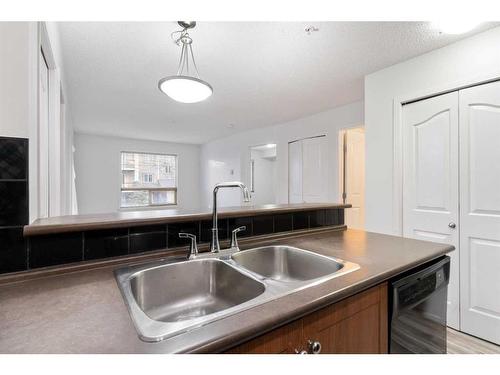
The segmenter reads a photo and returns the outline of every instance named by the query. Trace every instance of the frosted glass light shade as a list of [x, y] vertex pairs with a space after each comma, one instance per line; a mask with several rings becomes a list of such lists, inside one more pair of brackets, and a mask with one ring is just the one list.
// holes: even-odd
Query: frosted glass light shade
[[179, 75], [175, 76], [165, 77], [159, 81], [158, 86], [161, 91], [174, 100], [184, 103], [194, 103], [202, 101], [206, 99], [212, 95], [213, 91], [212, 87], [206, 82], [197, 78]]
[[445, 20], [437, 21], [433, 22], [434, 27], [440, 30], [444, 33], [449, 34], [460, 34], [465, 33], [473, 29], [479, 25], [479, 22], [472, 20], [449, 19]]

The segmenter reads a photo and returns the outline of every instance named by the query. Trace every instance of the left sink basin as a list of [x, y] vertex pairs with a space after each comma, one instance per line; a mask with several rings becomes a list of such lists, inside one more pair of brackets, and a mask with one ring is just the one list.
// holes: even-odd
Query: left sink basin
[[202, 260], [172, 264], [145, 270], [137, 273], [130, 280], [132, 294], [138, 306], [150, 319], [166, 322], [177, 322], [202, 317], [236, 306], [252, 299], [263, 293], [265, 289], [263, 284], [243, 274], [227, 264], [215, 259]]
[[117, 280], [133, 320], [141, 338], [146, 341], [158, 341], [237, 312], [250, 307], [257, 298], [266, 292], [264, 284], [251, 276], [243, 273], [232, 266], [218, 259], [200, 259], [167, 264], [149, 265], [144, 268], [125, 268], [116, 271]]

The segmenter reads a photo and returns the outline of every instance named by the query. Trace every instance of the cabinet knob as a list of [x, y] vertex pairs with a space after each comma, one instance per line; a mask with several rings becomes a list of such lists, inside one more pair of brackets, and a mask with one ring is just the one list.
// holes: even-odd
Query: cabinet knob
[[310, 353], [315, 354], [320, 354], [321, 352], [322, 346], [320, 342], [319, 341], [315, 341], [309, 340], [308, 343]]
[[453, 228], [452, 229], [456, 228], [456, 224], [453, 222], [451, 222], [448, 224], [449, 228]]

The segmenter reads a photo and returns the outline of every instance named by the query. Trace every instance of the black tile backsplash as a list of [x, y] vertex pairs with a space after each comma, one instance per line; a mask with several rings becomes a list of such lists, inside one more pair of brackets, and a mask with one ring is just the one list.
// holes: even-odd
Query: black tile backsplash
[[23, 236], [23, 226], [28, 224], [29, 218], [28, 191], [28, 140], [21, 138], [0, 137], [0, 273], [22, 271], [28, 269], [28, 257], [26, 241]]
[[255, 216], [253, 219], [253, 235], [261, 235], [270, 234], [274, 232], [274, 219], [273, 215], [264, 215], [262, 216]]
[[155, 225], [132, 227], [130, 228], [129, 247], [130, 254], [163, 249], [167, 249], [167, 225], [163, 224], [164, 225]]
[[27, 268], [27, 252], [22, 232], [23, 230], [21, 226], [16, 228], [6, 228], [0, 229], [0, 273], [12, 272], [26, 270]]
[[84, 234], [81, 232], [76, 232], [74, 233], [64, 233], [49, 235], [36, 236], [29, 239], [28, 251], [29, 265], [30, 268], [35, 268], [81, 261], [83, 260], [83, 242]]
[[[89, 260], [101, 259], [169, 248], [188, 247], [189, 240], [178, 238], [178, 233], [185, 232], [197, 235], [198, 243], [208, 243], [211, 238], [212, 221], [196, 221], [112, 229], [48, 235], [32, 236], [24, 241], [22, 235], [22, 226], [10, 228], [0, 227], [0, 273], [12, 272], [35, 268]], [[228, 239], [230, 231], [241, 226], [247, 226], [247, 231], [239, 233], [239, 237], [285, 232], [295, 230], [337, 225], [342, 225], [344, 218], [343, 209], [324, 209], [316, 210], [236, 218], [222, 219], [218, 220], [219, 228], [219, 237], [221, 241]]]
[[293, 214], [291, 213], [286, 213], [284, 214], [280, 214], [274, 215], [274, 231], [278, 233], [279, 232], [281, 232], [292, 231], [293, 227]]
[[174, 223], [168, 224], [168, 247], [171, 248], [189, 245], [190, 241], [189, 239], [179, 238], [178, 234], [182, 232], [192, 234], [196, 236], [199, 243], [200, 235], [200, 222], [183, 222], [181, 223]]
[[84, 260], [89, 260], [123, 255], [127, 255], [129, 252], [129, 245], [128, 228], [121, 228], [119, 229], [101, 230], [85, 232], [84, 235]]
[[312, 228], [320, 227], [325, 225], [325, 210], [314, 210], [316, 211], [311, 211], [307, 214], [309, 214], [309, 227]]
[[20, 138], [12, 138], [0, 137], [0, 180], [27, 180], [28, 162], [28, 140]]
[[238, 233], [238, 237], [247, 237], [252, 235], [253, 231], [253, 222], [252, 217], [240, 217], [238, 218], [232, 218], [228, 219], [229, 227], [229, 233], [230, 233], [235, 229], [244, 226], [246, 227], [246, 229]]
[[344, 224], [345, 220], [345, 212], [342, 208], [342, 210], [337, 210], [337, 220], [338, 224], [336, 225]]
[[28, 205], [27, 182], [23, 181], [0, 181], [0, 226], [18, 226], [27, 224], [28, 220]]
[[[336, 225], [343, 224], [344, 222], [344, 217], [343, 215], [344, 210], [334, 209], [326, 209], [325, 212], [325, 225]], [[341, 212], [342, 214], [340, 217]]]
[[293, 230], [297, 230], [306, 229], [309, 227], [309, 213], [304, 211], [299, 211], [301, 212], [294, 212], [293, 215]]
[[130, 227], [130, 234], [142, 234], [156, 232], [166, 232], [167, 228], [166, 224], [162, 224], [158, 225], [152, 225], [142, 226]]
[[156, 250], [165, 249], [167, 248], [167, 236], [166, 232], [149, 232], [151, 233], [135, 234], [130, 234], [130, 253], [137, 253]]

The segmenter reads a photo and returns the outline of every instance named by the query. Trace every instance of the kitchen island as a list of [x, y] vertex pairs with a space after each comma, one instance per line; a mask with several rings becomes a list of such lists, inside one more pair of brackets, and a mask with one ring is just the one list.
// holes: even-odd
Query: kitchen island
[[[245, 352], [245, 343], [274, 332], [322, 309], [348, 302], [354, 296], [362, 296], [364, 300], [373, 298], [375, 286], [379, 297], [383, 294], [384, 283], [391, 278], [427, 262], [440, 257], [453, 250], [452, 246], [355, 230], [326, 230], [291, 234], [277, 238], [264, 238], [241, 240], [240, 247], [245, 249], [263, 245], [280, 244], [293, 246], [356, 263], [360, 266], [358, 270], [287, 295], [159, 342], [154, 343], [142, 341], [136, 331], [116, 282], [113, 271], [123, 265], [118, 260], [111, 264], [101, 263], [79, 269], [70, 267], [57, 273], [46, 273], [39, 271], [35, 276], [11, 278], [7, 276], [0, 278], [0, 353], [212, 353], [232, 351]], [[379, 298], [378, 303], [380, 315], [387, 311], [386, 302]], [[379, 346], [379, 352], [387, 351], [387, 344], [382, 342]], [[383, 318], [378, 329], [383, 340]], [[156, 253], [154, 257], [161, 258], [168, 254]]]

